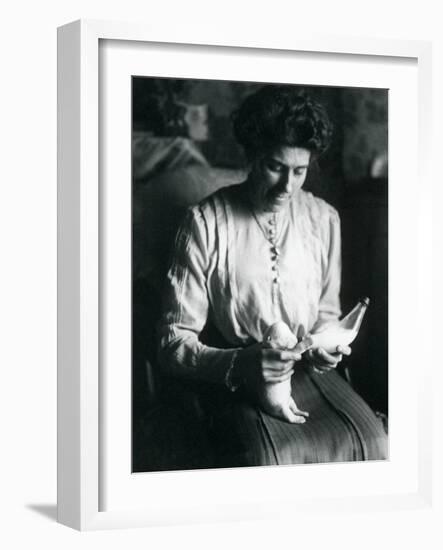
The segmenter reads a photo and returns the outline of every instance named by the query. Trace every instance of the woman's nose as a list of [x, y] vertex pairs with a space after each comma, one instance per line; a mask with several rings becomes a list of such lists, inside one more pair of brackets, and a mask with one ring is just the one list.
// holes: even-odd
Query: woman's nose
[[283, 180], [282, 185], [286, 193], [291, 193], [293, 189], [294, 182], [294, 178], [290, 170], [284, 176]]

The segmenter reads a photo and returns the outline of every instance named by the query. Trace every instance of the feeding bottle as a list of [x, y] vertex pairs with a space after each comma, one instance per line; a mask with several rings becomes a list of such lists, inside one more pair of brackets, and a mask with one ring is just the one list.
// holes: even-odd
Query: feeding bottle
[[302, 353], [307, 350], [313, 348], [321, 348], [330, 353], [335, 353], [338, 346], [349, 346], [354, 340], [358, 333], [369, 303], [369, 298], [366, 297], [361, 299], [353, 309], [342, 319], [338, 323], [324, 327], [325, 329], [317, 333], [311, 333], [305, 336], [297, 345], [294, 351], [298, 351]]

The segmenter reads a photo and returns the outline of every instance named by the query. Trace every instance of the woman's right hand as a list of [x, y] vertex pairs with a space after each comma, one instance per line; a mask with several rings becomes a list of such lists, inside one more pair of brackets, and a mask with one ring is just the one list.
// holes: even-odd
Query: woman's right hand
[[236, 375], [243, 383], [246, 388], [252, 390], [266, 383], [275, 383], [282, 382], [289, 379], [293, 374], [295, 364], [301, 360], [301, 354], [290, 350], [264, 347], [260, 342], [238, 351], [235, 364]]

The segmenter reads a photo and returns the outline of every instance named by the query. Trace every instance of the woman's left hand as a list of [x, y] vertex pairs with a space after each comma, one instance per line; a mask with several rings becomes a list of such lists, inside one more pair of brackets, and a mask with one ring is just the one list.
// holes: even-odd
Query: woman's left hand
[[328, 353], [322, 348], [317, 348], [308, 350], [305, 355], [308, 363], [313, 367], [315, 371], [322, 374], [336, 368], [338, 364], [342, 359], [343, 355], [348, 356], [353, 352], [349, 346], [337, 346], [335, 353]]

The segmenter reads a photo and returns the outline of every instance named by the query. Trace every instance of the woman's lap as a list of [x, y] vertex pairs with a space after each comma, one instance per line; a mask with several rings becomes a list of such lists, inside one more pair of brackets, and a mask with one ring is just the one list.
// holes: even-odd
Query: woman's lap
[[309, 411], [310, 415], [305, 424], [292, 424], [272, 417], [260, 411], [252, 404], [236, 396], [222, 403], [218, 401], [212, 409], [212, 433], [216, 450], [218, 466], [227, 467], [328, 462], [342, 462], [360, 460], [378, 460], [387, 458], [387, 439], [381, 423], [368, 406], [336, 372], [318, 375], [304, 369], [299, 369], [293, 377], [293, 396], [300, 409]]

